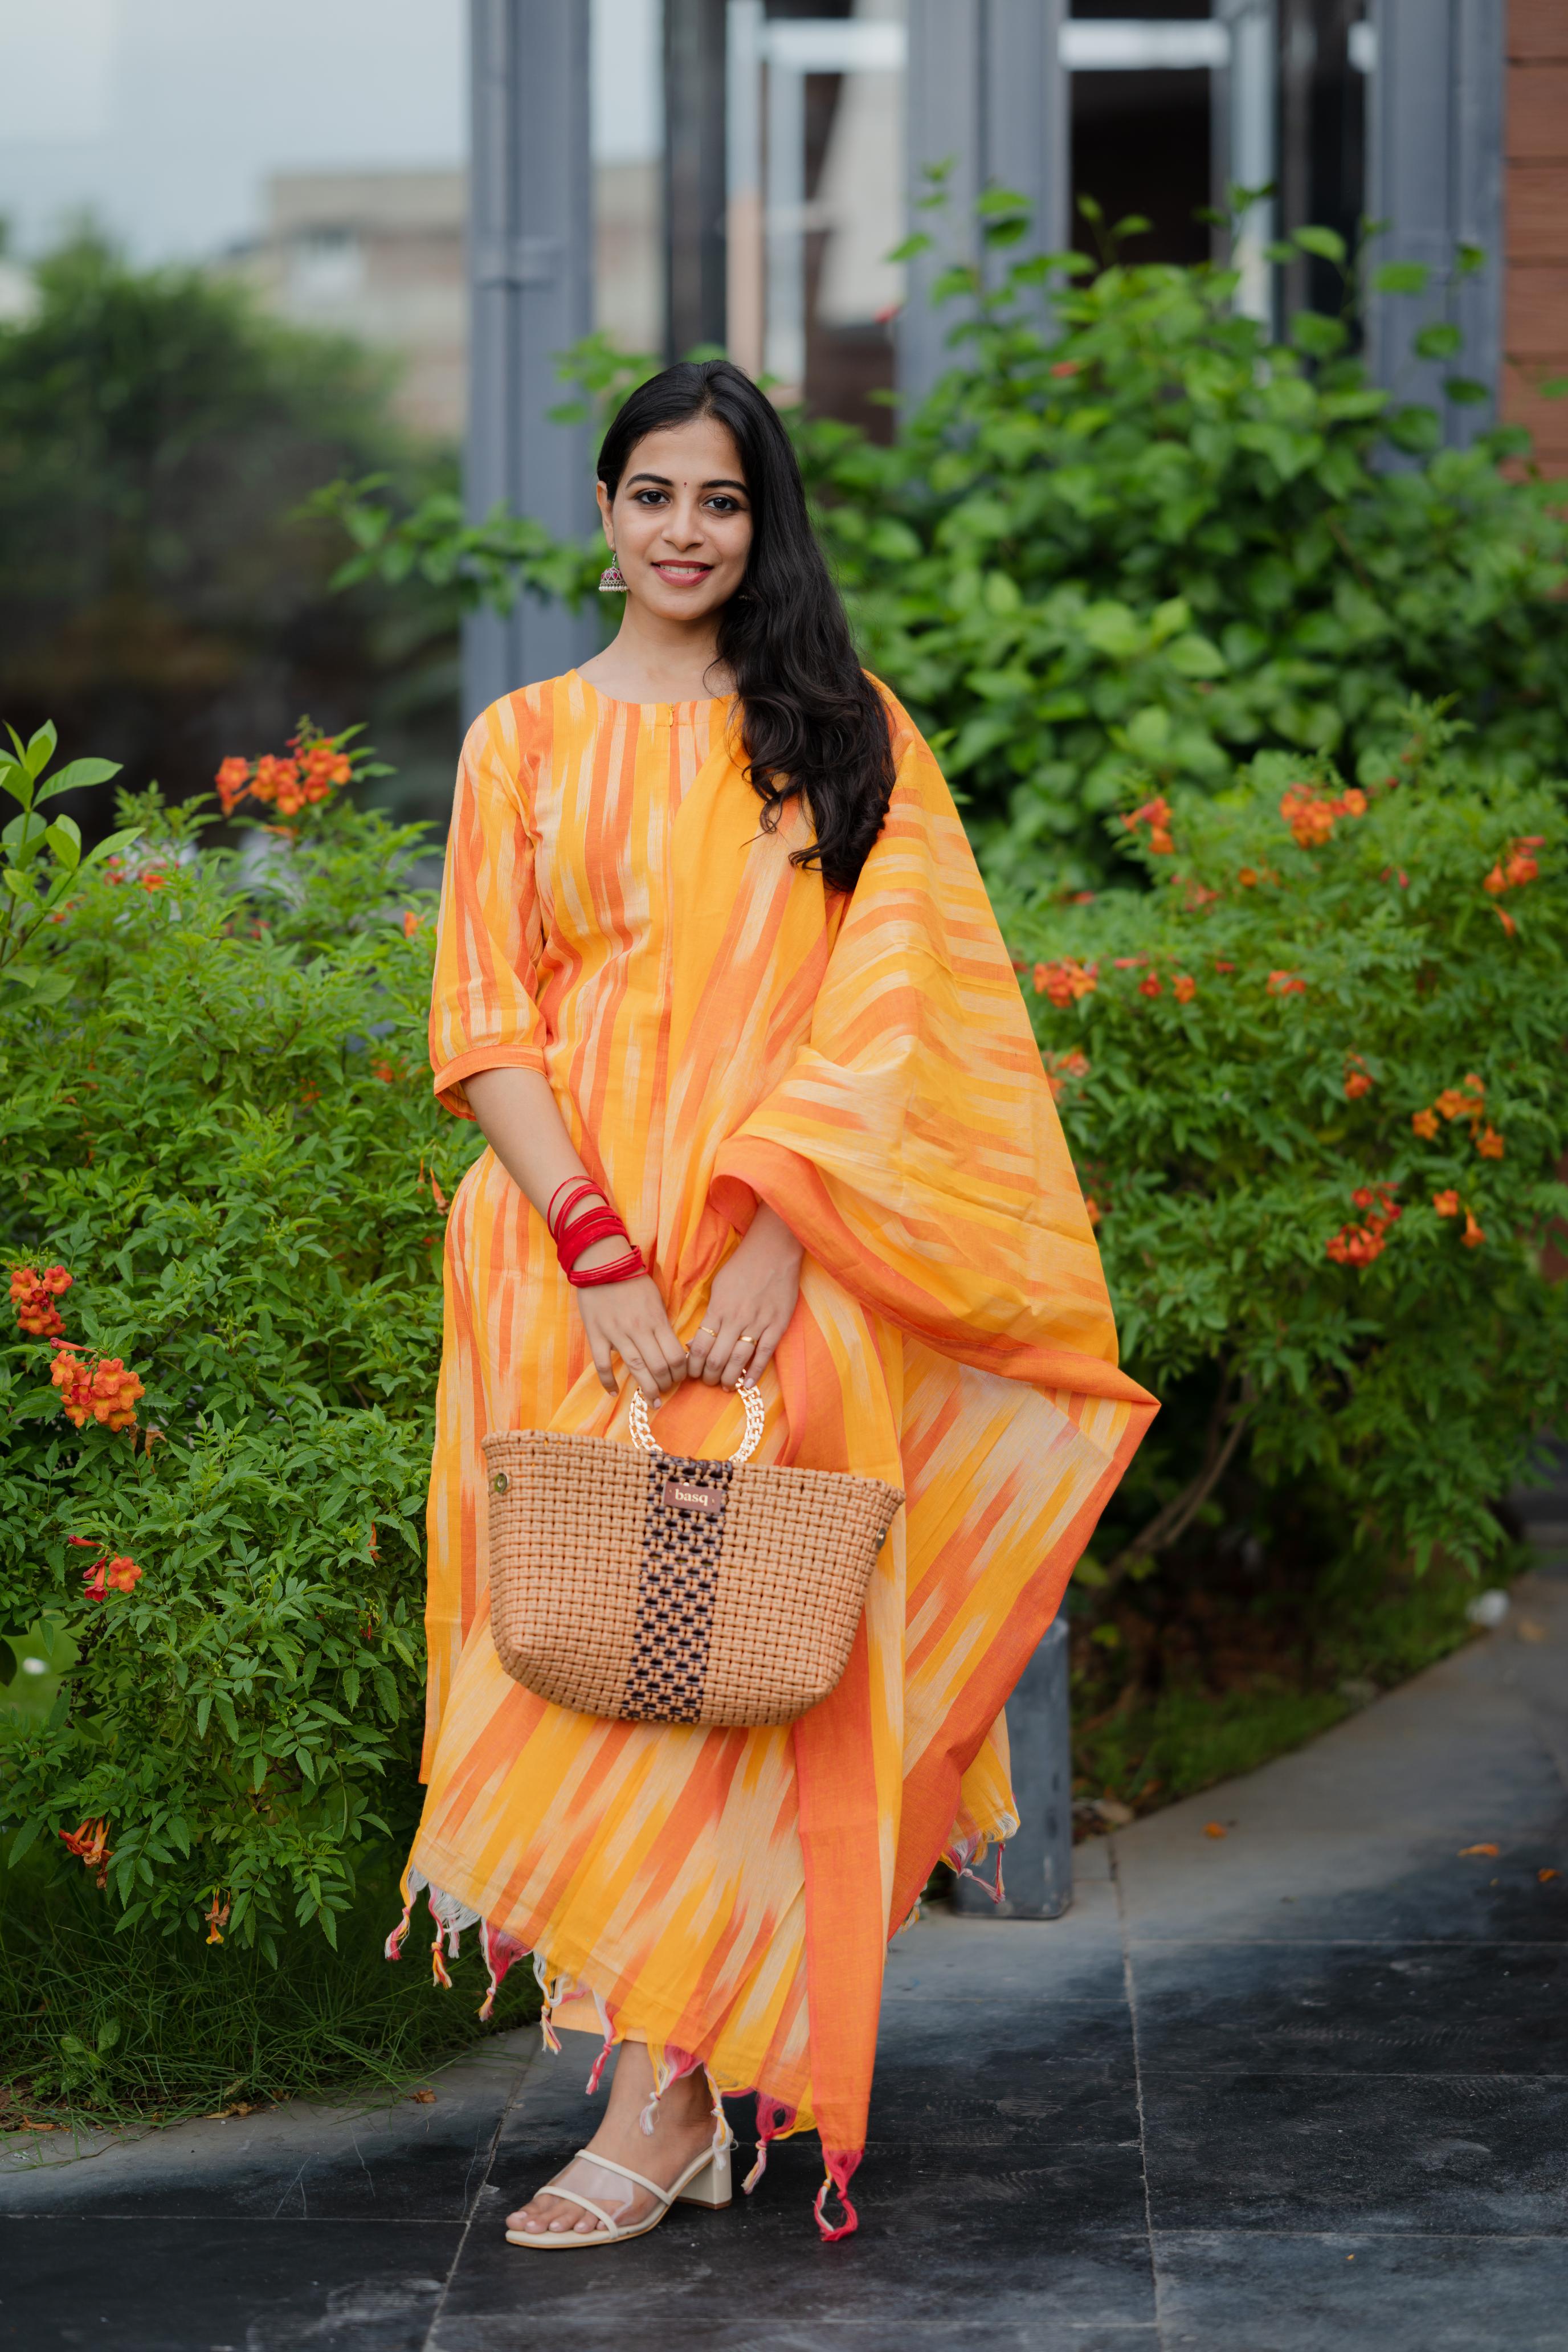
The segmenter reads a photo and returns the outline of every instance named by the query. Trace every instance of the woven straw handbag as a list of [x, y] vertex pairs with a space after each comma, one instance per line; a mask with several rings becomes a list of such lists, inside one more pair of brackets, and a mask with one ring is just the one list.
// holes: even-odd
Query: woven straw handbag
[[901, 1489], [873, 1478], [788, 1466], [742, 1466], [762, 1435], [764, 1409], [759, 1391], [746, 1388], [744, 1439], [729, 1461], [666, 1455], [653, 1439], [644, 1396], [634, 1391], [629, 1421], [640, 1453], [610, 1440], [529, 1430], [486, 1435], [491, 1632], [504, 1670], [540, 1697], [605, 1719], [752, 1727], [789, 1722], [826, 1697], [843, 1675], [863, 1608], [873, 1563], [904, 1496]]

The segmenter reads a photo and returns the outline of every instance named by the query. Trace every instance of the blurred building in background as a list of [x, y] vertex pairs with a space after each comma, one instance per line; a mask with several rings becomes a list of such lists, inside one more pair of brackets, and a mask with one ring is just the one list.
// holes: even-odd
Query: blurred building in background
[[415, 429], [454, 443], [461, 439], [467, 409], [466, 179], [459, 170], [281, 173], [267, 181], [267, 219], [261, 237], [237, 250], [229, 265], [274, 311], [298, 324], [346, 334], [396, 355], [400, 364], [395, 405]]
[[1568, 401], [1542, 396], [1542, 383], [1568, 380], [1568, 0], [1510, 0], [1508, 15], [1508, 74], [1504, 147], [1505, 270], [1502, 337], [1504, 414], [1532, 430], [1539, 461], [1549, 474], [1568, 474]]
[[[1501, 416], [1528, 424], [1544, 466], [1568, 472], [1568, 405], [1547, 392], [1568, 370], [1568, 0], [273, 0], [266, 13], [212, 9], [207, 0], [0, 0], [0, 81], [12, 103], [0, 163], [0, 216], [13, 231], [0, 267], [0, 329], [33, 307], [27, 265], [84, 216], [97, 219], [138, 266], [178, 259], [245, 275], [281, 316], [354, 335], [401, 361], [400, 420], [449, 452], [461, 438], [469, 505], [481, 514], [499, 499], [563, 530], [592, 525], [589, 430], [556, 422], [559, 354], [596, 329], [628, 353], [724, 349], [811, 410], [890, 433], [896, 396], [919, 394], [945, 363], [948, 320], [928, 300], [942, 268], [980, 256], [973, 205], [990, 187], [1019, 190], [1034, 208], [1033, 249], [1102, 251], [1081, 199], [1146, 225], [1122, 240], [1128, 258], [1235, 265], [1241, 307], [1280, 330], [1303, 304], [1339, 309], [1345, 289], [1331, 260], [1278, 242], [1307, 226], [1334, 229], [1352, 249], [1367, 219], [1380, 223], [1371, 258], [1425, 267], [1421, 293], [1370, 298], [1360, 315], [1369, 365], [1401, 398], [1431, 402], [1454, 444]], [[579, 657], [595, 623], [536, 605], [469, 625], [463, 701]], [[1414, 331], [1436, 324], [1460, 331], [1460, 353], [1416, 359]], [[891, 259], [914, 227], [931, 232], [931, 252]], [[947, 205], [921, 210], [940, 167]]]
[[[1348, 288], [1331, 258], [1280, 245], [1301, 227], [1333, 229], [1352, 255], [1373, 223], [1358, 320], [1372, 372], [1401, 397], [1435, 406], [1446, 439], [1461, 445], [1502, 415], [1531, 425], [1543, 463], [1568, 468], [1568, 410], [1542, 392], [1568, 352], [1568, 0], [1144, 0], [1134, 15], [1124, 0], [595, 0], [582, 11], [548, 0], [470, 0], [476, 208], [473, 225], [476, 370], [468, 449], [470, 499], [480, 511], [500, 498], [566, 529], [588, 520], [586, 431], [544, 422], [547, 358], [595, 324], [637, 349], [657, 316], [663, 355], [721, 347], [814, 411], [890, 431], [890, 395], [920, 394], [944, 364], [948, 324], [928, 299], [943, 268], [981, 257], [973, 206], [988, 187], [1016, 188], [1031, 201], [1034, 250], [1104, 250], [1080, 200], [1143, 225], [1121, 241], [1127, 258], [1233, 265], [1242, 308], [1281, 331], [1300, 307], [1342, 308]], [[586, 625], [532, 610], [470, 633], [468, 697], [569, 658]], [[1385, 261], [1422, 267], [1420, 291], [1378, 292], [1371, 273]], [[1440, 325], [1461, 336], [1459, 352], [1415, 357], [1416, 331]], [[935, 249], [907, 261], [889, 257], [915, 227], [931, 231]], [[608, 160], [616, 139], [635, 148], [641, 181]], [[939, 166], [949, 202], [921, 212]]]

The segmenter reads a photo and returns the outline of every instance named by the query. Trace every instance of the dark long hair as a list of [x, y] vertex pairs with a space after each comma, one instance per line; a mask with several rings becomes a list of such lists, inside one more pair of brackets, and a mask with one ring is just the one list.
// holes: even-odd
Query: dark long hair
[[857, 659], [844, 608], [811, 529], [800, 472], [787, 436], [772, 404], [741, 370], [726, 360], [673, 364], [633, 392], [611, 423], [600, 450], [596, 470], [612, 499], [636, 446], [651, 432], [710, 414], [729, 428], [738, 449], [752, 509], [753, 532], [745, 581], [720, 614], [716, 655], [732, 675], [740, 702], [748, 779], [763, 803], [762, 826], [773, 832], [788, 800], [803, 794], [814, 823], [815, 844], [791, 855], [795, 865], [817, 866], [830, 887], [852, 890], [886, 814], [894, 779], [888, 712]]

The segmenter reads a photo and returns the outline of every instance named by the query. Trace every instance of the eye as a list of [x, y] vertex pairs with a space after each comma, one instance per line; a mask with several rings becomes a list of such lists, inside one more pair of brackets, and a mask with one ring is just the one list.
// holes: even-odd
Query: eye
[[650, 487], [640, 488], [633, 493], [633, 499], [636, 504], [647, 506], [668, 502], [667, 494], [656, 488]]
[[738, 499], [729, 494], [718, 493], [712, 495], [708, 502], [714, 511], [726, 515], [738, 513], [743, 510]]

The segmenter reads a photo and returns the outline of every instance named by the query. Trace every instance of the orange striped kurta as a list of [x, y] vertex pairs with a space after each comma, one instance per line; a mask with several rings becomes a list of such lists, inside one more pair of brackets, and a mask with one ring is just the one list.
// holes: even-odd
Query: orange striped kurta
[[[889, 696], [898, 779], [887, 822], [850, 898], [787, 862], [810, 829], [797, 804], [770, 835], [731, 747], [731, 702], [636, 707], [605, 699], [575, 671], [495, 704], [465, 743], [447, 852], [430, 1033], [438, 1098], [465, 1117], [464, 1077], [498, 1064], [544, 1071], [578, 1150], [622, 1213], [687, 1341], [703, 1318], [709, 1283], [763, 1200], [805, 1243], [799, 1307], [763, 1384], [769, 1417], [758, 1458], [860, 1472], [902, 1485], [909, 1497], [875, 1570], [862, 1632], [837, 1692], [795, 1725], [752, 1731], [605, 1722], [550, 1706], [504, 1675], [487, 1629], [481, 1435], [521, 1426], [625, 1437], [626, 1408], [599, 1388], [573, 1297], [539, 1217], [489, 1151], [463, 1180], [447, 1224], [445, 1344], [429, 1508], [427, 1797], [410, 1869], [451, 1931], [479, 1918], [493, 1969], [531, 1950], [559, 2019], [647, 2042], [659, 2068], [700, 2061], [721, 2089], [757, 2088], [763, 2129], [816, 2126], [840, 2189], [863, 2147], [885, 1949], [942, 1852], [969, 1859], [1016, 1828], [1001, 1710], [1155, 1406], [1115, 1365], [1115, 1333], [1091, 1232], [1011, 967], [951, 798], [926, 745]], [[742, 1423], [736, 1399], [692, 1382], [661, 1409], [660, 1443], [683, 1454], [732, 1450]]]

